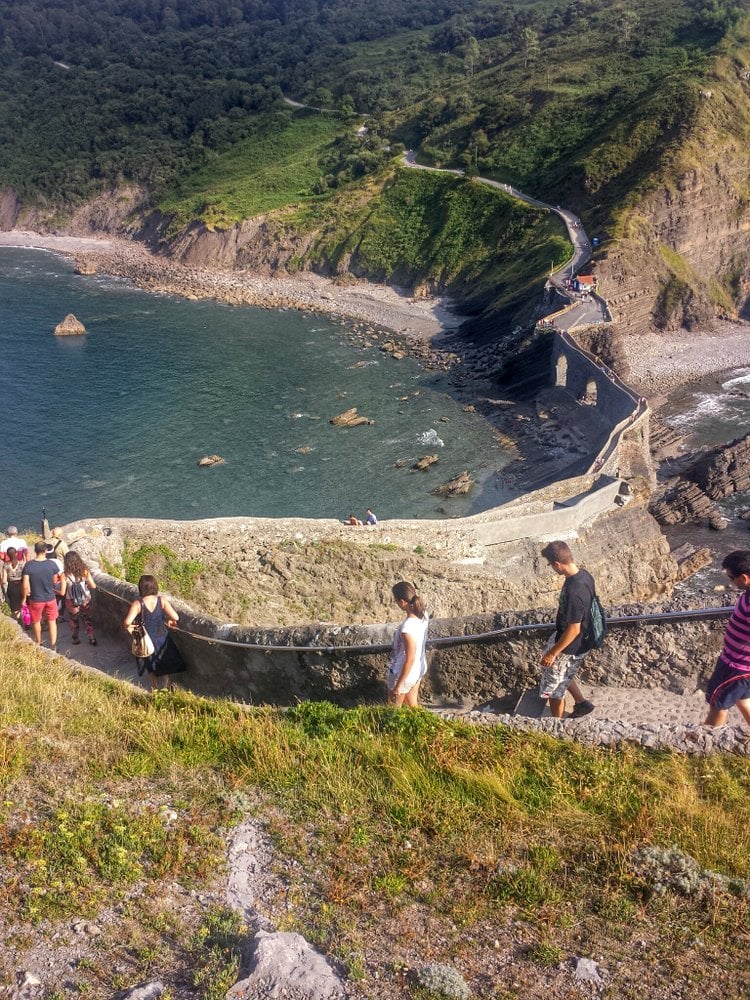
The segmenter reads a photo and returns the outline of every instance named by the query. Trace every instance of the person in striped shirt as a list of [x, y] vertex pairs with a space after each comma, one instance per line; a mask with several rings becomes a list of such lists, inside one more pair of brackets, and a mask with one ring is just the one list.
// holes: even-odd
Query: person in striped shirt
[[706, 697], [709, 704], [709, 710], [704, 725], [717, 727], [725, 724], [729, 709], [735, 705], [750, 725], [750, 551], [738, 550], [729, 553], [722, 562], [722, 567], [731, 582], [741, 593], [726, 627], [723, 648], [713, 673], [707, 684]]

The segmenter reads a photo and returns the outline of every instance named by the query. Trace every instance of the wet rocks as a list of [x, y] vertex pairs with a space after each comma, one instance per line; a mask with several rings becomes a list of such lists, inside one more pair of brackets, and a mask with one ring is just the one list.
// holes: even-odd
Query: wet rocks
[[750, 433], [731, 442], [727, 445], [707, 452], [690, 470], [687, 474], [689, 478], [698, 484], [712, 500], [730, 496], [736, 492], [745, 492], [750, 490]]
[[97, 266], [93, 261], [85, 257], [75, 257], [75, 273], [79, 275], [90, 276], [97, 274]]
[[86, 330], [83, 324], [72, 313], [66, 315], [63, 321], [57, 324], [54, 330], [55, 336], [76, 336], [85, 334]]
[[702, 453], [693, 461], [689, 459], [682, 465], [682, 474], [653, 496], [649, 505], [649, 510], [660, 524], [669, 525], [680, 523], [707, 523], [713, 530], [723, 530], [729, 523], [712, 501], [750, 490], [750, 434], [725, 446]]
[[374, 420], [358, 414], [357, 407], [351, 407], [328, 421], [331, 425], [343, 427], [352, 427], [362, 425], [374, 425]]
[[434, 495], [447, 496], [455, 496], [468, 494], [472, 489], [475, 484], [475, 479], [465, 470], [448, 482], [436, 488], [432, 491]]
[[412, 469], [419, 471], [424, 471], [432, 465], [439, 461], [439, 456], [435, 454], [426, 454], [412, 465]]
[[197, 463], [198, 467], [209, 467], [224, 464], [225, 460], [219, 455], [214, 454], [201, 457]]
[[648, 510], [661, 525], [673, 525], [681, 523], [718, 523], [722, 518], [720, 511], [706, 494], [696, 483], [680, 477], [652, 496]]
[[683, 580], [688, 578], [711, 563], [712, 559], [711, 551], [705, 547], [696, 548], [688, 542], [671, 552], [678, 566], [678, 579]]

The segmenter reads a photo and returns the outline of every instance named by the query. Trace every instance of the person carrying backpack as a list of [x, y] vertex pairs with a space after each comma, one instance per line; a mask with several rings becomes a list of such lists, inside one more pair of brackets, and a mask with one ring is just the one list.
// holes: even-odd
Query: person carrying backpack
[[89, 642], [93, 646], [97, 645], [91, 616], [92, 602], [92, 591], [96, 589], [96, 584], [90, 571], [77, 552], [70, 550], [64, 556], [63, 594], [71, 636], [71, 641], [73, 645], [80, 644], [79, 632], [81, 619], [83, 620]]
[[605, 626], [602, 609], [597, 597], [593, 577], [584, 569], [579, 568], [567, 543], [563, 541], [551, 541], [540, 552], [554, 572], [566, 578], [560, 594], [555, 630], [547, 645], [541, 660], [540, 696], [549, 700], [550, 713], [557, 718], [563, 718], [566, 692], [570, 693], [575, 702], [570, 718], [579, 718], [590, 713], [595, 706], [585, 699], [575, 679], [586, 652], [602, 645]]

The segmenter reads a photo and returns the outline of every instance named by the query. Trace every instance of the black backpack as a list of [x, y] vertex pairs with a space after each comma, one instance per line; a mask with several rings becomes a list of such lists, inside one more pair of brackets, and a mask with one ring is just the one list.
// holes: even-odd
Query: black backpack
[[580, 653], [599, 648], [603, 645], [607, 630], [607, 621], [605, 612], [597, 595], [594, 593], [588, 618], [583, 629], [582, 640], [580, 648]]
[[81, 607], [88, 602], [89, 596], [86, 586], [82, 581], [76, 579], [68, 584], [66, 595], [71, 604], [75, 607]]

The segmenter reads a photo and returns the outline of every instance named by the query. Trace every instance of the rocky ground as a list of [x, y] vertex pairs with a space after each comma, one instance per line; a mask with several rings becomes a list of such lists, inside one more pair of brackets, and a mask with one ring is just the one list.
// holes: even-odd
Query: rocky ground
[[648, 396], [652, 405], [658, 407], [662, 397], [676, 387], [693, 381], [703, 376], [728, 370], [732, 368], [750, 365], [750, 331], [747, 323], [718, 321], [713, 331], [702, 333], [684, 330], [623, 336], [623, 346], [630, 369], [630, 381], [633, 386]]

